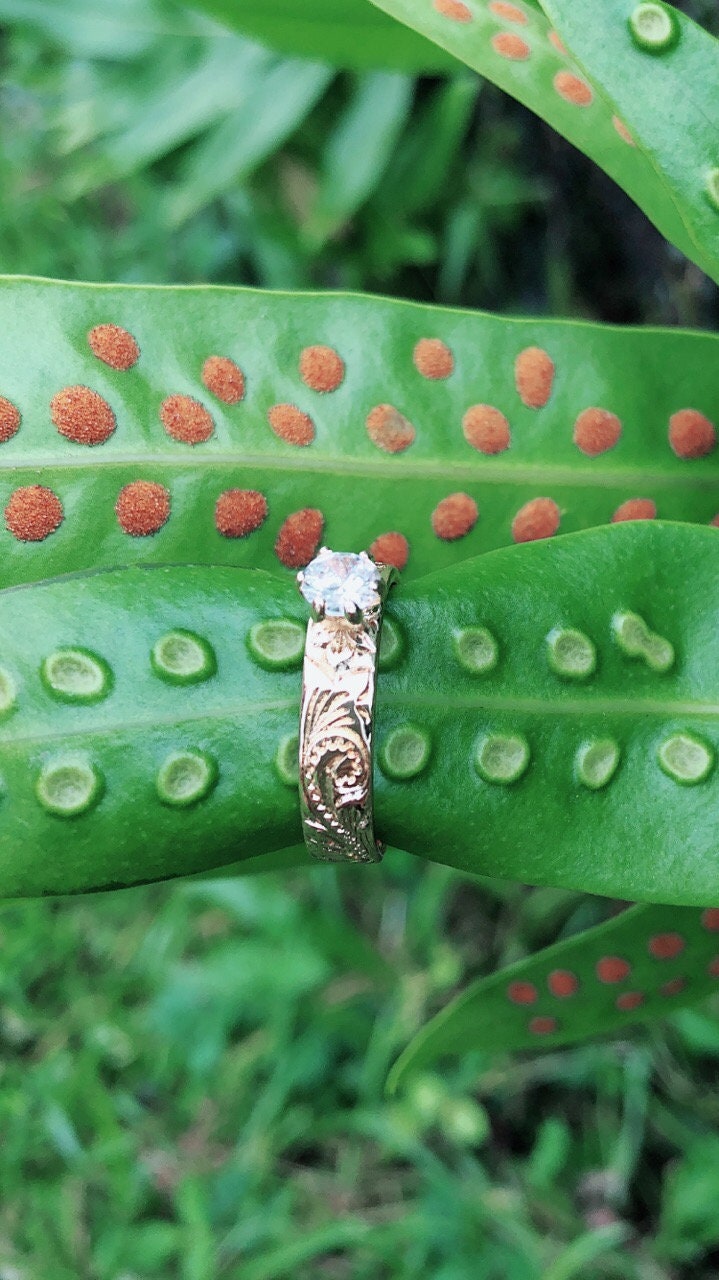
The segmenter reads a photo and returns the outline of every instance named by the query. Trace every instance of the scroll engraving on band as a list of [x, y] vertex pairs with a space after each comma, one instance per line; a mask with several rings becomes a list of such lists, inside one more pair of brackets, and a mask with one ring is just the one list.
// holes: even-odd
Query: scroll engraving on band
[[384, 849], [374, 839], [372, 818], [372, 719], [378, 639], [381, 618], [379, 606], [365, 611], [360, 623], [341, 617], [328, 617], [308, 623], [300, 727], [300, 781], [305, 837], [312, 854], [324, 861], [377, 862]]

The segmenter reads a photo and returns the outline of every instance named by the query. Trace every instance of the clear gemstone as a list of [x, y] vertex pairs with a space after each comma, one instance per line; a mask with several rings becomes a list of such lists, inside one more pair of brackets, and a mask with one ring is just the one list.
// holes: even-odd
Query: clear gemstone
[[299, 575], [300, 591], [309, 603], [323, 605], [326, 615], [341, 616], [352, 613], [357, 609], [365, 609], [378, 604], [380, 576], [378, 568], [366, 553], [335, 553], [324, 547]]

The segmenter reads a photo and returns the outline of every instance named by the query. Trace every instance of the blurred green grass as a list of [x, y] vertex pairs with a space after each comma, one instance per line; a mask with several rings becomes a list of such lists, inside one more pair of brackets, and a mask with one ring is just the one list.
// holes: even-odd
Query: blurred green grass
[[[0, 1280], [207, 1280], [416, 1280], [713, 1280], [719, 1273], [719, 1105], [714, 1088], [719, 1056], [719, 1006], [677, 1014], [663, 1026], [566, 1052], [497, 1060], [488, 1049], [441, 1074], [424, 1075], [396, 1102], [383, 1097], [387, 1067], [415, 1029], [471, 977], [603, 918], [610, 905], [571, 894], [475, 881], [393, 852], [379, 869], [332, 869], [192, 882], [66, 900], [0, 904]], [[284, 287], [361, 288], [505, 311], [577, 314], [612, 320], [717, 325], [717, 291], [668, 248], [612, 185], [518, 106], [463, 74], [443, 83], [385, 75], [349, 76], [272, 55], [163, 0], [115, 0], [111, 10], [81, 0], [0, 0], [0, 270], [100, 280], [232, 282]], [[694, 0], [694, 16], [716, 22], [713, 5]]]
[[591, 899], [467, 879], [394, 852], [381, 867], [189, 882], [62, 901], [6, 904], [1, 908], [0, 1273], [6, 1280], [144, 1277], [377, 1280], [513, 1278], [659, 1280], [715, 1276], [719, 1253], [717, 1099], [712, 1089], [719, 1056], [719, 1026], [708, 1011], [678, 1013], [665, 1028], [561, 1053], [497, 1061], [490, 1048], [442, 1074], [423, 1074], [397, 1102], [383, 1098], [385, 1070], [412, 1030], [471, 974], [598, 919], [603, 908]]

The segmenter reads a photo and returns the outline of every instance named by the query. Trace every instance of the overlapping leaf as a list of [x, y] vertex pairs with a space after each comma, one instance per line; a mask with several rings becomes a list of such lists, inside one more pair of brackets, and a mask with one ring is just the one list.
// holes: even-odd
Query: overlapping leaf
[[[369, 548], [381, 534], [400, 533], [408, 550], [407, 579], [511, 542], [514, 518], [524, 510], [519, 536], [528, 536], [527, 503], [542, 497], [564, 533], [607, 522], [622, 504], [637, 498], [654, 503], [660, 517], [708, 523], [717, 513], [718, 454], [678, 458], [668, 442], [673, 415], [690, 410], [689, 422], [703, 423], [702, 449], [711, 450], [719, 400], [714, 370], [719, 340], [710, 334], [623, 330], [545, 320], [515, 320], [356, 296], [271, 294], [231, 289], [98, 287], [6, 278], [0, 289], [0, 309], [5, 337], [0, 353], [0, 394], [5, 403], [0, 460], [0, 509], [7, 509], [14, 494], [40, 484], [58, 505], [52, 531], [6, 519], [0, 530], [2, 584], [11, 585], [92, 567], [177, 562], [283, 569], [276, 546], [287, 519], [309, 509], [314, 535], [349, 549]], [[94, 355], [87, 338], [95, 325], [118, 325], [139, 344], [139, 359], [127, 370], [113, 368]], [[578, 416], [597, 407], [615, 416], [622, 434], [612, 449], [590, 457], [573, 441]], [[509, 447], [490, 456], [468, 442], [463, 426], [468, 410], [479, 405], [498, 411], [509, 433]], [[120, 493], [142, 480], [167, 504], [153, 524], [123, 523], [117, 508]], [[201, 380], [205, 361], [213, 355], [233, 360], [244, 376], [244, 396], [232, 405], [220, 399]], [[182, 422], [171, 436], [161, 420], [162, 405], [177, 395], [196, 401], [206, 439], [188, 444]], [[319, 345], [324, 378], [328, 349], [340, 356], [341, 380], [334, 391], [313, 390], [298, 371], [302, 353]], [[237, 490], [266, 501], [266, 516], [247, 525], [217, 520], [219, 497]], [[93, 444], [98, 401], [84, 425], [62, 391], [80, 386], [103, 398], [103, 442]], [[525, 351], [523, 396], [547, 396], [545, 407], [530, 408], [519, 392], [514, 362]], [[277, 405], [289, 405], [307, 417], [280, 414], [280, 438], [267, 417]], [[485, 446], [483, 409], [467, 428], [470, 439]], [[312, 553], [306, 534], [295, 559]]]
[[[645, 522], [494, 552], [401, 587], [389, 610], [398, 640], [380, 682], [376, 718], [378, 835], [391, 844], [472, 872], [649, 900], [707, 904], [719, 897], [715, 842], [719, 779], [719, 704], [714, 620], [719, 609], [714, 530]], [[292, 767], [299, 701], [304, 609], [293, 581], [255, 571], [181, 567], [101, 572], [3, 592], [0, 611], [2, 722], [0, 729], [0, 774], [3, 779], [0, 894], [70, 891], [193, 872], [299, 843], [299, 815]], [[167, 678], [151, 657], [154, 645], [178, 628], [211, 655], [189, 682]], [[281, 619], [295, 623], [295, 650], [279, 670], [252, 627]], [[98, 690], [79, 683], [66, 649], [88, 654], [105, 674]], [[568, 632], [593, 651], [594, 666], [568, 673], [578, 646], [557, 644]], [[618, 619], [638, 614], [654, 639], [643, 648]], [[177, 765], [176, 752], [194, 757]]]
[[687, 908], [638, 906], [604, 924], [559, 943], [474, 983], [420, 1031], [398, 1060], [388, 1082], [391, 1089], [400, 1086], [409, 1074], [446, 1055], [463, 1054], [474, 1049], [497, 1053], [519, 1049], [561, 1046], [605, 1032], [617, 1033], [637, 1019], [664, 1016], [686, 1001], [697, 1001], [717, 990], [719, 979], [719, 911], [710, 908], [701, 913]]
[[527, 105], [596, 162], [623, 187], [665, 235], [714, 279], [719, 279], [719, 200], [708, 191], [717, 178], [717, 108], [715, 87], [719, 78], [719, 44], [677, 10], [676, 18], [681, 34], [676, 46], [659, 57], [636, 46], [627, 27], [635, 0], [615, 0], [598, 6], [590, 0], [542, 0], [542, 4], [476, 0], [370, 0], [373, 5], [431, 39]]
[[454, 59], [415, 32], [405, 30], [370, 7], [366, 0], [342, 0], [341, 15], [334, 0], [270, 0], [258, 4], [251, 0], [192, 0], [193, 7], [211, 14], [230, 26], [283, 52], [323, 59], [335, 65], [356, 68], [381, 67], [427, 72], [452, 68]]
[[[679, 32], [675, 43], [658, 53], [638, 47], [630, 32], [629, 18], [638, 7], [636, 0], [608, 0], [600, 8], [590, 0], [541, 0], [543, 9], [588, 75], [592, 77], [655, 170], [657, 185], [660, 181], [674, 204], [694, 248], [682, 249], [717, 281], [719, 275], [719, 43], [678, 10], [671, 10]], [[647, 197], [643, 197], [646, 213], [655, 218]]]
[[[298, 671], [268, 671], [252, 660], [247, 638], [254, 623], [280, 618], [302, 620], [301, 600], [288, 584], [266, 574], [180, 566], [172, 569], [113, 571], [3, 592], [1, 613], [3, 722], [0, 731], [3, 825], [0, 840], [0, 895], [35, 895], [125, 884], [187, 873], [283, 849], [299, 839], [296, 787], [283, 780], [274, 763], [281, 742], [297, 732]], [[151, 660], [153, 645], [176, 631], [198, 637], [211, 655], [205, 677], [184, 684], [167, 677]], [[88, 699], [82, 693], [69, 651], [104, 665], [105, 685]], [[187, 806], [194, 761], [201, 788], [203, 761], [207, 763], [206, 793]], [[41, 673], [46, 659], [56, 657], [54, 681]], [[164, 788], [159, 778], [168, 760], [175, 773]], [[178, 753], [192, 753], [189, 762], [172, 765]]]

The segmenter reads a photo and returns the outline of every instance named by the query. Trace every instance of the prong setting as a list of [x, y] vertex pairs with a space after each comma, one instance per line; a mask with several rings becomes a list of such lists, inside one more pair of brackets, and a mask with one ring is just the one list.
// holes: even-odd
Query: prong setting
[[342, 618], [355, 625], [361, 623], [366, 610], [375, 608], [381, 603], [382, 585], [382, 575], [379, 568], [364, 551], [360, 553], [336, 553], [324, 546], [308, 565], [296, 575], [299, 591], [311, 606], [316, 619], [327, 617]]

